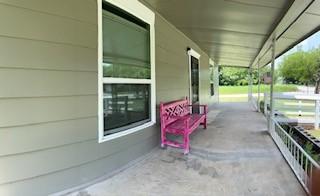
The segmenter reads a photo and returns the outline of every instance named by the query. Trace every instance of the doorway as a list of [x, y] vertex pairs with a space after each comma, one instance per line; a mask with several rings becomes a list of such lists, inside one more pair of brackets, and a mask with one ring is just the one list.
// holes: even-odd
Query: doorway
[[[199, 105], [199, 91], [200, 87], [199, 76], [199, 60], [200, 56], [198, 53], [191, 49], [188, 50], [189, 60], [189, 83], [190, 81], [189, 88], [189, 95], [190, 103], [192, 103], [192, 105]], [[192, 113], [199, 113], [199, 106], [197, 106], [192, 108]]]

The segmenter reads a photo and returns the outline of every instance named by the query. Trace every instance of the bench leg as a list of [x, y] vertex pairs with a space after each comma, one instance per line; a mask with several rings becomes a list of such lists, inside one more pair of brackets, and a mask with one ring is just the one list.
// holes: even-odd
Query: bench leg
[[205, 118], [203, 124], [203, 128], [206, 129], [207, 127], [207, 118]]
[[161, 130], [161, 147], [164, 148], [165, 146], [166, 134], [164, 130]]
[[184, 134], [184, 153], [185, 155], [189, 153], [190, 147], [190, 143], [189, 134]]

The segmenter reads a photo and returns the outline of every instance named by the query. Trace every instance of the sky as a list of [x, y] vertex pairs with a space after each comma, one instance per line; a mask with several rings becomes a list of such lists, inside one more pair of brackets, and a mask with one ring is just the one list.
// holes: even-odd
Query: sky
[[316, 48], [320, 46], [320, 31], [318, 31], [318, 32], [314, 34], [308, 38], [298, 44], [293, 48], [291, 49], [283, 55], [276, 59], [275, 64], [277, 68], [278, 66], [286, 55], [288, 55], [297, 51], [300, 46], [303, 51], [308, 51], [314, 48]]

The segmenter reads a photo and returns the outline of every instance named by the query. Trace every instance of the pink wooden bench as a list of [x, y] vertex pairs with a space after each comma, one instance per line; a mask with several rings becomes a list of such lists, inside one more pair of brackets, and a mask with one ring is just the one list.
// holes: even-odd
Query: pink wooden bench
[[[190, 147], [189, 136], [198, 126], [203, 125], [205, 130], [207, 126], [207, 105], [190, 105], [187, 99], [182, 99], [184, 100], [179, 100], [166, 103], [160, 103], [161, 132], [161, 147], [165, 147], [166, 145], [170, 146], [184, 149], [184, 154], [188, 154]], [[168, 140], [166, 136], [167, 132], [176, 135], [183, 135], [183, 143], [180, 143], [173, 141]], [[195, 114], [191, 113], [191, 107], [200, 107], [200, 111], [202, 111], [202, 114]]]

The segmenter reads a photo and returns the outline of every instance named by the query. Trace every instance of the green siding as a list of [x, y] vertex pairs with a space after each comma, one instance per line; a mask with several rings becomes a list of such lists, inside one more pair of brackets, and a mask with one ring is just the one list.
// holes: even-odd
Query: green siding
[[[97, 29], [95, 24], [91, 24], [67, 18], [36, 11], [15, 7], [8, 5], [0, 4], [0, 22], [1, 26], [0, 33], [3, 36], [21, 38], [44, 41], [76, 46], [80, 47], [93, 48], [97, 48], [97, 43], [96, 39]], [[87, 12], [96, 11], [94, 10], [88, 10]], [[86, 2], [89, 4], [94, 2]], [[60, 2], [61, 6], [64, 3]], [[85, 14], [86, 12], [82, 13]]]
[[17, 68], [30, 69], [53, 70], [61, 70], [97, 72], [97, 66], [92, 66], [92, 62], [96, 60], [97, 53], [95, 48], [89, 48], [81, 47], [65, 44], [57, 43], [53, 43], [45, 41], [37, 40], [30, 40], [23, 38], [17, 37], [11, 38], [4, 36], [0, 36], [0, 46], [5, 46], [5, 50], [1, 50], [1, 67]]
[[187, 48], [190, 47], [201, 54], [200, 61], [200, 103], [207, 104], [211, 104], [216, 100], [210, 96], [209, 66], [209, 56], [201, 50], [198, 46], [175, 27], [167, 22], [163, 17], [158, 14], [156, 14], [156, 60], [156, 80], [157, 102], [164, 102], [183, 98], [189, 95], [189, 82], [188, 61]]
[[[99, 144], [98, 140], [97, 113], [97, 24], [96, 1], [88, 0], [63, 0], [53, 1], [31, 0], [27, 1], [13, 0], [0, 0], [0, 49], [1, 53], [0, 64], [0, 137], [0, 195], [44, 195], [68, 189], [91, 181], [116, 170], [147, 153], [159, 143], [159, 126], [154, 126], [117, 139]], [[183, 98], [188, 95], [188, 62], [186, 48], [190, 47], [201, 53], [200, 64], [201, 73], [200, 94], [201, 103], [212, 103], [209, 94], [209, 72], [208, 57], [199, 47], [160, 16], [156, 13], [156, 90], [157, 102]]]
[[[27, 152], [36, 151], [44, 149], [53, 148], [65, 145], [84, 141], [89, 139], [96, 140], [97, 136], [97, 131], [87, 131], [90, 130], [98, 130], [97, 117], [88, 117], [86, 118], [82, 118], [71, 120], [49, 122], [24, 126], [12, 127], [1, 129], [0, 134], [0, 138], [6, 138], [1, 140], [0, 147], [0, 156], [19, 154]], [[37, 142], [30, 142], [35, 140]]]
[[1, 97], [5, 98], [26, 97], [38, 97], [61, 96], [71, 96], [96, 95], [97, 73], [93, 72], [59, 71], [38, 70], [26, 69], [22, 69], [2, 68], [0, 74], [0, 84], [10, 84], [10, 88], [3, 88], [1, 93]]

